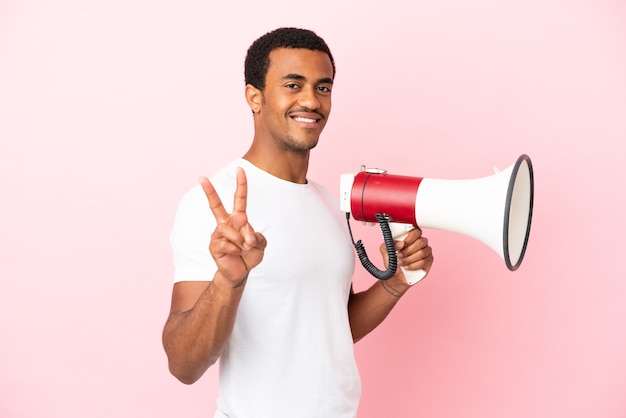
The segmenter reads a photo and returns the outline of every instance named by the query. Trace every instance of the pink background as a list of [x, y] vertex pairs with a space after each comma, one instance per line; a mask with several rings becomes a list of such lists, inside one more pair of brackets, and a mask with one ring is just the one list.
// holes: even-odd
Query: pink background
[[[159, 336], [168, 311], [173, 271], [168, 236], [177, 202], [198, 176], [207, 174], [246, 151], [253, 129], [243, 95], [243, 56], [252, 39], [282, 24], [312, 28], [329, 42], [338, 66], [332, 118], [312, 159], [311, 176], [337, 192], [339, 174], [357, 171], [362, 163], [399, 174], [437, 178], [474, 178], [491, 174], [494, 165], [505, 169], [523, 152], [532, 156], [536, 179], [536, 203], [529, 248], [521, 268], [512, 274], [489, 248], [469, 238], [439, 231], [427, 231], [437, 258], [431, 276], [406, 295], [384, 325], [356, 346], [364, 390], [359, 417], [523, 418], [530, 417], [626, 417], [626, 309], [624, 145], [626, 138], [626, 7], [622, 0], [406, 1], [238, 2], [118, 0], [66, 0], [61, 2], [4, 0], [0, 8], [0, 417], [209, 417], [213, 412], [217, 374], [213, 368], [194, 386], [184, 386], [169, 375]], [[355, 225], [355, 232], [373, 247], [380, 241], [378, 229]], [[368, 286], [374, 280], [358, 266], [357, 288]]]

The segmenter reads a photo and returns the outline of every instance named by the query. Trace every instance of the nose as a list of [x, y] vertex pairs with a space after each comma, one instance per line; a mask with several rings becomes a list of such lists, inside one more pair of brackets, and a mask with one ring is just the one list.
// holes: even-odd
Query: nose
[[299, 98], [298, 102], [300, 106], [313, 110], [318, 109], [321, 105], [320, 101], [317, 95], [317, 92], [314, 86], [307, 86], [302, 89]]

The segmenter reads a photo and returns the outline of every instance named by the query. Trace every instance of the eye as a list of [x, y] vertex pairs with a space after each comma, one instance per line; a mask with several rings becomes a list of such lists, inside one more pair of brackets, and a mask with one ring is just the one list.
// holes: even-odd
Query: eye
[[285, 85], [286, 88], [291, 89], [298, 89], [300, 86], [296, 83], [289, 83]]
[[317, 87], [317, 89], [321, 92], [327, 94], [331, 92], [331, 88], [329, 86], [325, 85], [322, 85]]

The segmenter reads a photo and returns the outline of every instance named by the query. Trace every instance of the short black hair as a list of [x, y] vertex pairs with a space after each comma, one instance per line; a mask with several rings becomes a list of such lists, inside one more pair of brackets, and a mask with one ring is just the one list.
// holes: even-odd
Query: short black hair
[[245, 60], [244, 69], [245, 83], [250, 84], [260, 90], [265, 88], [266, 77], [270, 64], [270, 60], [269, 56], [272, 51], [279, 48], [300, 48], [324, 52], [329, 56], [333, 70], [333, 79], [336, 73], [334, 60], [329, 48], [324, 40], [311, 30], [296, 28], [284, 27], [269, 32], [262, 36], [252, 43], [247, 52]]

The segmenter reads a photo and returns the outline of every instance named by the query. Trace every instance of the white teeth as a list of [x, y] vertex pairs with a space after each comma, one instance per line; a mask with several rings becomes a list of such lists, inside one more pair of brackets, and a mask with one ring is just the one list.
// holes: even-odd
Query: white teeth
[[294, 120], [299, 122], [312, 123], [316, 122], [316, 120], [315, 119], [311, 119], [302, 117], [293, 117]]

